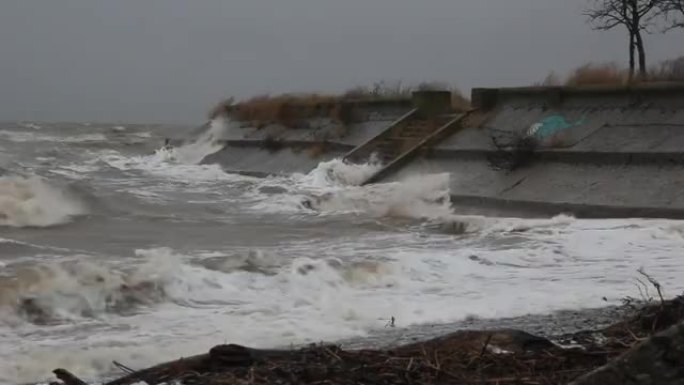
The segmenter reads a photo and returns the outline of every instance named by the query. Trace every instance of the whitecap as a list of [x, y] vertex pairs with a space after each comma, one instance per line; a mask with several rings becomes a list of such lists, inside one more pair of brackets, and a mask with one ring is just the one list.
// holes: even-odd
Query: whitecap
[[23, 227], [44, 227], [67, 223], [74, 217], [87, 213], [85, 205], [79, 200], [63, 189], [53, 186], [38, 176], [23, 177], [19, 176], [1, 176], [0, 181], [0, 226]]

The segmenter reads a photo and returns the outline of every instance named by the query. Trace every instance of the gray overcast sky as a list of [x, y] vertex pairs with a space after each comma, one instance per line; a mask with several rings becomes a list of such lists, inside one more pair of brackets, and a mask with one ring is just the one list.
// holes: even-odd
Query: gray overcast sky
[[[382, 79], [412, 82], [439, 80], [455, 83], [468, 92], [471, 87], [525, 85], [544, 78], [551, 69], [561, 73], [589, 61], [624, 61], [626, 45], [622, 30], [607, 33], [592, 31], [581, 14], [585, 0], [0, 0], [0, 120], [171, 122], [201, 123], [212, 104], [227, 96], [245, 97], [268, 92], [303, 91], [332, 92]], [[684, 54], [684, 33], [648, 36], [647, 44], [651, 62]]]

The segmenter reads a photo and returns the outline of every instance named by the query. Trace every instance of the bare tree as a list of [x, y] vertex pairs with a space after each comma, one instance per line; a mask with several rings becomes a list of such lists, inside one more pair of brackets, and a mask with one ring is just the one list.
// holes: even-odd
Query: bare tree
[[646, 52], [642, 33], [648, 30], [661, 10], [660, 6], [664, 0], [592, 0], [592, 4], [584, 13], [588, 18], [594, 29], [606, 31], [621, 26], [625, 27], [628, 33], [629, 53], [629, 63], [630, 79], [633, 78], [635, 70], [635, 50], [638, 54], [639, 70], [639, 74], [641, 78], [645, 78], [647, 73]]
[[680, 28], [684, 28], [684, 0], [661, 0], [659, 7], [662, 15], [664, 15], [667, 24], [666, 31], [673, 29]]

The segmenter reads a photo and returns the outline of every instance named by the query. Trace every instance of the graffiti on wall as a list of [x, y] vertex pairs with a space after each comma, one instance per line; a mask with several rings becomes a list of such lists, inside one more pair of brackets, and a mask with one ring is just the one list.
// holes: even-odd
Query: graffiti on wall
[[532, 125], [527, 131], [527, 136], [534, 137], [538, 139], [543, 140], [553, 137], [559, 133], [570, 128], [582, 126], [586, 121], [586, 115], [574, 122], [570, 122], [563, 115], [554, 115], [547, 117], [541, 121]]

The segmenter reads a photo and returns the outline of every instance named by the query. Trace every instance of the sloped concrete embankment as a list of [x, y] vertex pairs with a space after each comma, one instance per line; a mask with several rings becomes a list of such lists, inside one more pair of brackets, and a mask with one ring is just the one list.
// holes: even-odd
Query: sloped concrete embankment
[[347, 123], [328, 118], [324, 112], [318, 118], [314, 116], [299, 123], [293, 127], [285, 127], [276, 123], [260, 128], [249, 122], [230, 122], [227, 130], [217, 139], [226, 146], [222, 150], [205, 158], [202, 163], [218, 163], [228, 172], [235, 172], [257, 176], [264, 176], [276, 174], [305, 173], [313, 169], [321, 162], [342, 157], [352, 150], [378, 135], [414, 108], [410, 99], [373, 102], [349, 103], [350, 118]]
[[[653, 85], [633, 88], [545, 88], [477, 89], [473, 91], [474, 110], [464, 124], [465, 128], [430, 149], [384, 181], [416, 174], [447, 172], [451, 174], [451, 188], [454, 203], [463, 210], [517, 215], [570, 213], [583, 217], [657, 217], [684, 218], [684, 85]], [[483, 124], [468, 126], [468, 121], [484, 120]]]

